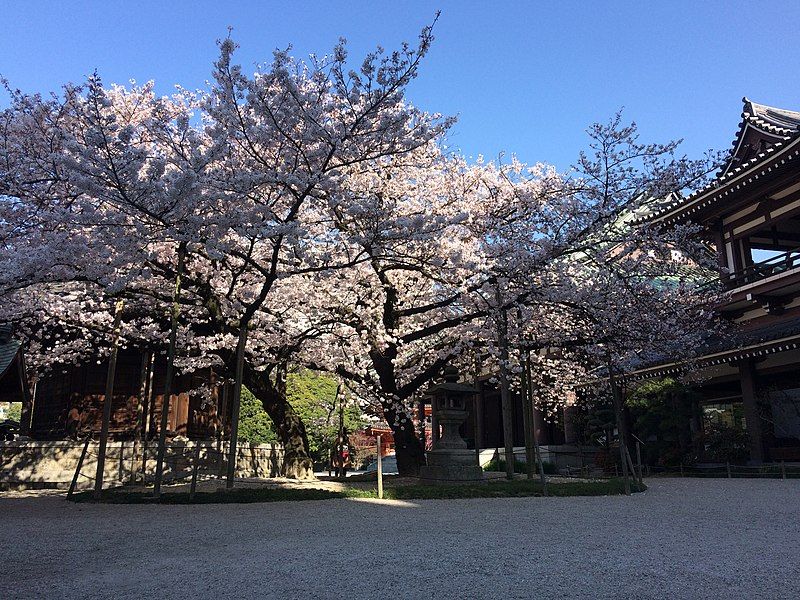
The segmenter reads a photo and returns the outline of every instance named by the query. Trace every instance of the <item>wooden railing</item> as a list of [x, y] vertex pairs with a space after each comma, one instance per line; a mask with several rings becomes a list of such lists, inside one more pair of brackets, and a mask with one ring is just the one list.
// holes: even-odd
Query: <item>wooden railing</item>
[[732, 273], [723, 278], [724, 285], [730, 289], [736, 288], [747, 284], [756, 282], [767, 278], [790, 270], [796, 267], [800, 266], [800, 249], [793, 249], [764, 261], [752, 264], [741, 271]]

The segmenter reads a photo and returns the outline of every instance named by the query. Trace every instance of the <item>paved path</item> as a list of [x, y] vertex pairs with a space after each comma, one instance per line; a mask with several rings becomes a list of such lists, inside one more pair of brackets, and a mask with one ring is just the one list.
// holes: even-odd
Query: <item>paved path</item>
[[632, 497], [491, 499], [381, 503], [349, 500], [241, 505], [169, 506], [71, 505], [60, 497], [14, 498], [0, 494], [0, 598], [15, 598], [416, 598], [437, 596], [441, 598], [800, 598], [800, 480], [674, 480], [651, 480], [649, 492]]

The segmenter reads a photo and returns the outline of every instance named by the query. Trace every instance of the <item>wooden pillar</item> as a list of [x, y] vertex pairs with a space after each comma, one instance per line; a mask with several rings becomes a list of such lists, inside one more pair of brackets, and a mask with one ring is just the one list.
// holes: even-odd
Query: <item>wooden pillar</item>
[[20, 434], [24, 436], [30, 436], [32, 428], [33, 414], [33, 408], [35, 399], [36, 387], [36, 382], [34, 381], [32, 394], [29, 388], [25, 375], [24, 359], [20, 350], [16, 358], [19, 378], [22, 395], [22, 402], [20, 422]]
[[476, 378], [474, 387], [478, 390], [474, 397], [474, 407], [473, 407], [475, 418], [474, 426], [475, 430], [475, 443], [476, 459], [478, 463], [480, 467], [480, 453], [483, 447], [484, 442], [483, 423], [483, 384]]
[[762, 463], [764, 459], [764, 440], [763, 423], [757, 405], [757, 378], [754, 363], [748, 360], [739, 362], [740, 379], [744, 411], [747, 431], [750, 442], [750, 460], [754, 463]]
[[425, 405], [425, 400], [423, 399], [418, 402], [417, 413], [418, 429], [421, 447], [424, 453], [426, 446]]
[[532, 416], [533, 420], [533, 424], [536, 442], [540, 445], [549, 445], [551, 442], [550, 436], [546, 421], [545, 421], [543, 412], [539, 409], [534, 407]]
[[173, 430], [179, 435], [182, 435], [188, 438], [189, 436], [189, 418], [190, 398], [188, 393], [182, 392], [175, 397], [174, 407], [175, 413], [175, 426]]
[[742, 238], [739, 243], [742, 257], [742, 262], [745, 268], [751, 266], [753, 263], [751, 246], [750, 243], [749, 238]]
[[174, 434], [177, 433], [178, 421], [178, 415], [179, 409], [177, 405], [180, 394], [173, 394], [170, 395], [168, 406], [168, 420], [167, 431]]
[[577, 427], [577, 406], [568, 404], [563, 407], [564, 430], [565, 444], [570, 445], [579, 443]]
[[714, 243], [716, 247], [716, 256], [719, 268], [722, 269], [728, 269], [729, 267], [725, 245], [724, 232], [722, 220], [718, 220], [714, 228]]

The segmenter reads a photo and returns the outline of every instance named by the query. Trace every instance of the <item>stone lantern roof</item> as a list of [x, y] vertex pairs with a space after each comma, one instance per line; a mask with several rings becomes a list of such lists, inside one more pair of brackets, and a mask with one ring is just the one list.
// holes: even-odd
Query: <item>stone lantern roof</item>
[[477, 393], [477, 389], [473, 387], [463, 384], [457, 382], [460, 376], [458, 369], [452, 366], [449, 366], [444, 369], [444, 382], [432, 385], [427, 392], [430, 396], [442, 392], [452, 392], [464, 394], [472, 394]]

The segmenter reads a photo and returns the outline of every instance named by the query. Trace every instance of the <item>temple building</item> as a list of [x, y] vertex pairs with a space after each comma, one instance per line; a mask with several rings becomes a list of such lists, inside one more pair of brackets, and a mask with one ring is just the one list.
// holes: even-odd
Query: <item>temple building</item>
[[[33, 385], [29, 400], [24, 403], [22, 430], [24, 434], [38, 440], [53, 440], [69, 438], [81, 438], [100, 431], [108, 365], [108, 360], [92, 361], [76, 366], [55, 367]], [[151, 353], [130, 349], [120, 351], [117, 360], [111, 420], [109, 433], [112, 439], [126, 440], [138, 437], [153, 438], [159, 427], [165, 380], [166, 362], [163, 356], [154, 362]], [[214, 381], [215, 374], [210, 371], [177, 376], [174, 381], [168, 416], [168, 435], [192, 439], [212, 439], [230, 425], [229, 386], [213, 387], [213, 393], [219, 396], [208, 403], [197, 391]]]
[[[723, 276], [722, 283], [730, 295], [719, 309], [724, 317], [738, 325], [739, 334], [732, 340], [711, 345], [699, 362], [698, 386], [704, 420], [720, 418], [744, 427], [749, 439], [750, 462], [757, 463], [765, 461], [800, 460], [800, 113], [759, 104], [745, 98], [742, 117], [729, 160], [709, 185], [685, 197], [676, 197], [649, 217], [651, 222], [665, 226], [688, 222], [701, 226], [704, 240], [716, 252]], [[680, 362], [639, 370], [632, 378], [652, 378], [681, 372]]]

